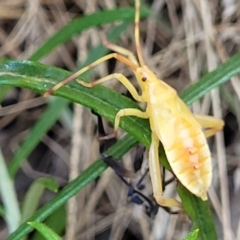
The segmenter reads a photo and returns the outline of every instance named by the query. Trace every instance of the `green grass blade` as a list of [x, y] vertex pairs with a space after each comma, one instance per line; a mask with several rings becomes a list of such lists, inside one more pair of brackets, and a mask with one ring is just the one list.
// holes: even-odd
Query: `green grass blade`
[[0, 93], [0, 103], [2, 101], [7, 93], [11, 88], [12, 87], [6, 86], [1, 86]]
[[67, 107], [68, 101], [65, 99], [55, 99], [52, 101], [50, 101], [48, 108], [28, 134], [27, 137], [18, 149], [14, 154], [13, 158], [9, 166], [9, 173], [12, 179], [15, 175], [21, 165], [21, 164], [28, 156], [37, 145], [42, 138], [55, 122], [56, 122], [60, 115], [62, 110], [66, 105]]
[[8, 172], [5, 160], [2, 153], [1, 148], [0, 150], [0, 194], [4, 207], [4, 218], [6, 222], [8, 230], [10, 233], [16, 230], [18, 227], [20, 223], [21, 215], [17, 199], [17, 196], [15, 191], [14, 184], [8, 173]]
[[[62, 234], [63, 233], [64, 233], [66, 225], [66, 214], [65, 205], [63, 205], [47, 218], [44, 222], [44, 224], [45, 224], [49, 227], [56, 233], [61, 236]], [[42, 236], [39, 232], [35, 232], [31, 237], [31, 240], [42, 240]]]
[[57, 235], [54, 231], [47, 226], [41, 223], [37, 222], [28, 222], [28, 224], [36, 229], [43, 235], [46, 240], [61, 240], [61, 237]]
[[[91, 182], [103, 172], [107, 167], [103, 161], [100, 159], [95, 161], [91, 166], [84, 171], [75, 179], [68, 184], [63, 190], [59, 192], [55, 198], [45, 205], [34, 214], [35, 215], [28, 220], [36, 222], [35, 221], [39, 222], [44, 220], [60, 207], [68, 200], [77, 193], [89, 183]], [[110, 155], [116, 158], [120, 158], [128, 151], [138, 143], [135, 138], [131, 136], [127, 135], [120, 140], [106, 152]], [[30, 232], [33, 229], [25, 222], [12, 234], [9, 236], [8, 240], [15, 240], [20, 239]]]
[[183, 207], [190, 219], [192, 220], [193, 224], [193, 229], [199, 229], [198, 235], [200, 240], [217, 240], [217, 236], [215, 228], [214, 222], [208, 201], [203, 201], [199, 198], [192, 194], [184, 187], [179, 183], [177, 188], [178, 192], [179, 195], [182, 201]]
[[196, 240], [198, 236], [199, 229], [196, 229], [192, 231], [182, 240]]
[[45, 189], [48, 189], [54, 192], [57, 192], [58, 189], [58, 185], [55, 179], [51, 177], [48, 177], [44, 178], [40, 178], [34, 181], [29, 188], [24, 198], [24, 200], [22, 206], [22, 219], [21, 221], [22, 223], [28, 220], [33, 214], [36, 210], [39, 204], [41, 198], [43, 194]]
[[[5, 61], [0, 64], [0, 85], [9, 85], [23, 87], [41, 93], [43, 93], [61, 80], [67, 78], [70, 74], [69, 72], [53, 67], [46, 66], [39, 63], [28, 61]], [[71, 82], [70, 84], [59, 89], [55, 94], [74, 102], [79, 103], [85, 106], [93, 109], [102, 116], [113, 122], [115, 115], [119, 109], [130, 107], [139, 108], [138, 104], [134, 102], [126, 97], [103, 86], [97, 86], [93, 89], [83, 87], [75, 82]], [[123, 128], [129, 130], [133, 134], [137, 132], [138, 138], [142, 139], [148, 146], [150, 142], [150, 132], [148, 127], [148, 122], [134, 117], [123, 118], [122, 124]], [[144, 135], [139, 133], [139, 129], [143, 130]]]
[[[8, 85], [21, 87], [30, 89], [39, 93], [43, 93], [58, 82], [63, 79], [69, 76], [69, 72], [53, 67], [46, 66], [41, 64], [28, 61], [5, 61], [0, 64], [0, 85]], [[74, 102], [79, 103], [89, 108], [93, 109], [102, 116], [113, 122], [116, 112], [123, 108], [130, 107], [139, 108], [137, 104], [129, 99], [103, 86], [97, 86], [92, 89], [85, 88], [74, 82], [71, 83], [61, 88], [57, 91], [54, 94]], [[190, 87], [191, 91], [187, 90], [181, 95], [184, 101], [188, 104], [192, 104], [192, 99], [196, 100], [196, 96], [201, 97], [207, 93], [200, 86], [204, 85], [208, 91], [228, 80], [232, 76], [240, 72], [240, 54], [237, 54], [213, 72], [207, 74], [198, 82]], [[150, 146], [150, 131], [148, 121], [132, 117], [124, 117], [121, 122], [121, 127], [126, 131], [133, 135], [146, 146]]]
[[[121, 9], [108, 10], [95, 13], [76, 19], [72, 21], [64, 27], [62, 28], [50, 38], [49, 38], [47, 42], [34, 53], [30, 58], [30, 60], [38, 60], [47, 54], [49, 54], [54, 48], [63, 43], [71, 39], [74, 35], [79, 34], [84, 30], [93, 27], [99, 26], [103, 24], [111, 23], [118, 20], [124, 21], [129, 20], [133, 21], [135, 12], [134, 8], [119, 8]], [[149, 9], [145, 8], [141, 8], [141, 17], [147, 17], [150, 13]]]
[[0, 205], [0, 215], [3, 219], [5, 217], [6, 213], [2, 205]]
[[[66, 77], [69, 73], [58, 69], [25, 61], [7, 61], [0, 63], [0, 85], [7, 85], [25, 87], [33, 90], [42, 93], [57, 82]], [[129, 107], [138, 107], [135, 103], [124, 97], [116, 93], [101, 86], [91, 89], [85, 89], [75, 83], [72, 83], [60, 89], [54, 94], [79, 103], [93, 109], [101, 115], [113, 122], [115, 114], [119, 109]], [[189, 104], [203, 96], [212, 89], [227, 81], [232, 76], [240, 72], [240, 54], [236, 54], [234, 57], [214, 71], [206, 75], [197, 83], [186, 90], [181, 96], [186, 103]], [[199, 235], [201, 239], [216, 239], [213, 221], [209, 210], [208, 203], [202, 201], [191, 194], [184, 188], [178, 187], [178, 191], [184, 204], [184, 208], [194, 222], [195, 227], [200, 228]], [[99, 165], [93, 165], [82, 174], [79, 178], [78, 187], [74, 186], [75, 182], [71, 183], [55, 198], [47, 205], [40, 210], [32, 217], [33, 221], [37, 220], [41, 221], [52, 213], [63, 204], [72, 196], [76, 193], [105, 169], [99, 161]], [[136, 137], [133, 146], [139, 139], [144, 145], [149, 146], [150, 142], [150, 133], [148, 121], [131, 117], [125, 117], [121, 123], [122, 128]], [[82, 26], [80, 30], [73, 29], [66, 32], [61, 31], [56, 35], [33, 55], [31, 59], [36, 59], [45, 55], [57, 45], [71, 38], [71, 36], [84, 29], [90, 26]], [[10, 238], [13, 239], [19, 239], [32, 229], [24, 223]], [[17, 170], [20, 162], [16, 161], [18, 164], [13, 172]], [[123, 148], [125, 152], [129, 148]], [[168, 166], [166, 160], [164, 165]], [[93, 168], [96, 172], [92, 172]]]
[[[23, 161], [25, 161], [29, 155], [32, 151], [37, 145], [42, 138], [51, 127], [59, 118], [60, 115], [69, 102], [68, 100], [54, 98], [49, 104], [47, 109], [38, 121], [30, 131], [27, 137], [23, 142], [20, 147], [15, 153], [11, 162], [9, 166], [9, 175], [13, 178], [16, 173], [21, 165]], [[97, 59], [97, 58], [102, 56], [107, 53], [107, 49], [102, 47], [102, 45], [92, 50], [92, 51], [89, 55], [88, 59], [86, 60], [86, 64], [93, 60]], [[125, 30], [129, 23], [124, 23], [112, 30], [109, 35], [109, 39], [114, 42], [118, 39], [121, 33]], [[34, 71], [38, 69], [37, 64], [35, 69], [28, 69], [30, 71]], [[26, 69], [22, 71], [27, 71], [27, 65], [25, 65]], [[52, 75], [53, 78], [56, 78], [56, 75]], [[44, 72], [48, 71], [46, 68]], [[63, 78], [67, 76], [64, 74]], [[43, 74], [40, 71], [39, 74]]]
[[[0, 84], [25, 87], [41, 93], [44, 92], [61, 79], [66, 78], [69, 74], [65, 71], [55, 68], [50, 68], [40, 64], [24, 61], [26, 62], [16, 61], [6, 61], [0, 64]], [[118, 110], [122, 108], [136, 106], [136, 103], [102, 86], [98, 86], [93, 89], [86, 89], [73, 82], [67, 86], [65, 86], [58, 90], [55, 94], [66, 98], [97, 110], [98, 113], [113, 121], [115, 115]], [[210, 90], [226, 81], [232, 76], [240, 72], [239, 66], [240, 64], [240, 54], [237, 54], [232, 58], [214, 71], [206, 75], [200, 82], [190, 88], [195, 92], [194, 96], [187, 90], [182, 95], [187, 104], [191, 103], [196, 94], [199, 97], [203, 96], [202, 89], [199, 89], [199, 85], [208, 80], [207, 89]], [[51, 214], [56, 209], [67, 201], [71, 196], [75, 194], [100, 172], [103, 171], [103, 166], [101, 162], [96, 162], [79, 177], [81, 180], [81, 184], [69, 194], [63, 195], [59, 194], [54, 200], [54, 204], [52, 201], [33, 216], [33, 221], [37, 220], [41, 221]], [[124, 117], [122, 121], [122, 126], [126, 131], [130, 132], [133, 127], [136, 132], [132, 134], [140, 141], [148, 147], [150, 143], [150, 130], [147, 121], [140, 119]], [[16, 232], [11, 235], [10, 239], [19, 239], [30, 231], [32, 229], [24, 224]], [[66, 187], [67, 190], [71, 189], [75, 182]], [[197, 219], [193, 219], [193, 221], [198, 221]], [[220, 77], [214, 78], [215, 75]], [[211, 80], [216, 79], [216, 81]]]
[[197, 82], [191, 86], [180, 95], [183, 100], [189, 105], [200, 98], [213, 89], [219, 86], [228, 80], [233, 76], [239, 73], [240, 71], [240, 53], [239, 53], [237, 54], [236, 54], [232, 57], [226, 62], [218, 67], [217, 69], [213, 71], [208, 73]]

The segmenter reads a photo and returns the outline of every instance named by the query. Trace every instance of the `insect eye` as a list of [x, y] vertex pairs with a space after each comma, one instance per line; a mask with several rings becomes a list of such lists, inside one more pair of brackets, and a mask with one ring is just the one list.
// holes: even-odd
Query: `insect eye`
[[144, 82], [148, 79], [146, 77], [142, 77], [142, 81]]

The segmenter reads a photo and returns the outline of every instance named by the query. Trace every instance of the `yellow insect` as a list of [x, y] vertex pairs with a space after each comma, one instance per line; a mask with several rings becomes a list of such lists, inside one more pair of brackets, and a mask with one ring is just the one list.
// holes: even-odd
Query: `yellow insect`
[[207, 191], [211, 183], [212, 175], [211, 154], [206, 139], [222, 129], [224, 123], [222, 120], [209, 116], [193, 115], [185, 104], [179, 97], [174, 89], [158, 78], [146, 65], [143, 59], [139, 38], [139, 22], [140, 0], [135, 0], [135, 40], [137, 57], [130, 51], [121, 47], [112, 44], [105, 40], [104, 45], [115, 52], [107, 55], [99, 59], [61, 82], [45, 93], [44, 96], [48, 96], [62, 86], [76, 78], [93, 67], [112, 58], [114, 58], [126, 64], [134, 73], [142, 92], [140, 95], [130, 81], [122, 73], [114, 73], [93, 82], [89, 83], [79, 80], [77, 82], [86, 87], [93, 87], [96, 85], [115, 78], [123, 84], [129, 91], [136, 101], [147, 103], [146, 111], [142, 111], [130, 108], [120, 110], [115, 117], [114, 132], [110, 135], [103, 138], [108, 139], [117, 135], [119, 124], [121, 117], [130, 115], [139, 117], [149, 119], [151, 128], [151, 145], [149, 151], [149, 167], [154, 196], [159, 205], [171, 207], [181, 205], [178, 201], [172, 198], [164, 198], [163, 195], [161, 174], [158, 149], [160, 140], [165, 150], [168, 161], [177, 179], [191, 192], [203, 200], [207, 200]]

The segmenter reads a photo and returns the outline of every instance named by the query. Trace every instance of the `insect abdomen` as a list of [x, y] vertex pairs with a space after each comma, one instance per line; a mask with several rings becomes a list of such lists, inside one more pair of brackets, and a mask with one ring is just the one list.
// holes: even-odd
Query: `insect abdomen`
[[175, 129], [176, 137], [171, 149], [165, 149], [167, 157], [172, 169], [176, 176], [185, 187], [190, 191], [204, 200], [208, 199], [207, 198], [207, 191], [211, 183], [212, 173], [212, 169], [210, 152], [204, 135], [200, 128], [195, 129], [193, 125], [192, 127], [181, 124]]

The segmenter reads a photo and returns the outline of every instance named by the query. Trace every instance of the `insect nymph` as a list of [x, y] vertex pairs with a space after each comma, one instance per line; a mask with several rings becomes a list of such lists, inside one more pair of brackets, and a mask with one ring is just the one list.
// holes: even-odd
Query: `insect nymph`
[[133, 53], [128, 50], [105, 41], [104, 43], [106, 47], [116, 52], [109, 54], [99, 59], [61, 82], [45, 93], [45, 97], [49, 95], [65, 84], [73, 80], [91, 68], [99, 64], [112, 58], [116, 59], [127, 65], [134, 73], [142, 92], [139, 94], [129, 80], [122, 73], [114, 73], [90, 83], [79, 80], [77, 82], [86, 87], [93, 87], [96, 85], [115, 78], [123, 84], [129, 91], [136, 101], [147, 103], [146, 111], [142, 111], [130, 108], [120, 110], [115, 117], [114, 132], [110, 135], [102, 138], [107, 139], [116, 136], [121, 117], [126, 116], [134, 116], [149, 119], [151, 128], [151, 145], [149, 151], [149, 167], [153, 190], [154, 197], [158, 203], [163, 206], [180, 206], [179, 202], [172, 198], [164, 198], [163, 195], [160, 165], [158, 149], [160, 140], [163, 145], [168, 160], [173, 172], [179, 181], [191, 192], [203, 200], [207, 200], [207, 191], [211, 183], [212, 174], [211, 157], [209, 148], [206, 139], [222, 129], [223, 125], [223, 121], [210, 116], [193, 115], [185, 104], [179, 97], [174, 89], [158, 78], [146, 65], [143, 59], [139, 38], [139, 18], [140, 0], [135, 0], [135, 6], [136, 10], [135, 17], [135, 41], [137, 54], [136, 58]]

